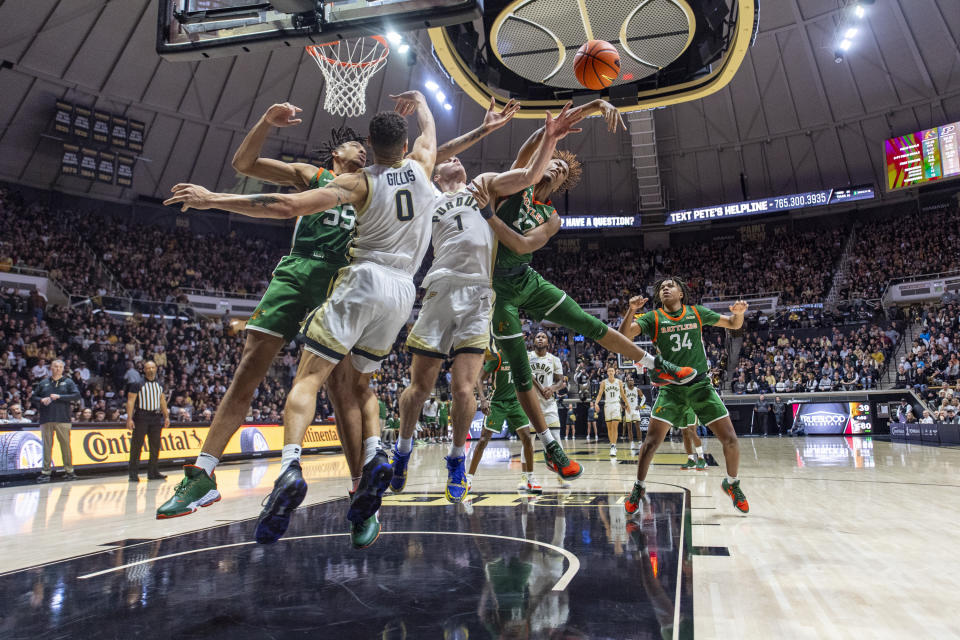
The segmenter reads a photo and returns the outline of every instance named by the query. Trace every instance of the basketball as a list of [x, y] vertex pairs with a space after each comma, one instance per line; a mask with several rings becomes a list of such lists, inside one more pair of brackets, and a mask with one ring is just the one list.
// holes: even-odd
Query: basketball
[[620, 72], [620, 57], [615, 47], [606, 41], [598, 40], [588, 40], [578, 51], [574, 59], [574, 69], [577, 80], [580, 84], [589, 89], [598, 90], [608, 87], [618, 76]]

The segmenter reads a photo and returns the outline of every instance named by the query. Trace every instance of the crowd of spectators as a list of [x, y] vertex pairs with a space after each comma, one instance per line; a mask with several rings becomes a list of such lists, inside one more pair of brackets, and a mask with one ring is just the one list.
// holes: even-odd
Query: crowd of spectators
[[922, 418], [930, 422], [960, 422], [960, 304], [950, 303], [915, 307], [910, 310], [911, 319], [919, 326], [919, 332], [897, 364], [895, 388], [912, 388], [926, 403], [928, 408]]
[[732, 390], [735, 394], [845, 391], [877, 389], [886, 363], [897, 343], [900, 334], [892, 327], [884, 328], [875, 324], [865, 324], [845, 331], [835, 327], [825, 331], [801, 332], [747, 332], [744, 337]]

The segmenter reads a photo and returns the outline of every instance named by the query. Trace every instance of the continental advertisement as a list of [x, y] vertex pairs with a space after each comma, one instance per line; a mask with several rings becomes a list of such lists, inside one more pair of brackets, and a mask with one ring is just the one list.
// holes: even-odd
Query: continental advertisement
[[[71, 444], [73, 463], [76, 468], [90, 468], [102, 465], [126, 464], [129, 460], [132, 434], [123, 426], [115, 424], [75, 424], [71, 431]], [[36, 426], [16, 431], [0, 431], [0, 474], [41, 468], [43, 451], [40, 428]], [[283, 445], [283, 426], [276, 424], [243, 424], [230, 440], [224, 452], [226, 458], [238, 458], [279, 455]], [[160, 454], [160, 461], [190, 459], [198, 456], [209, 429], [207, 425], [173, 425], [162, 432]], [[304, 450], [336, 449], [341, 447], [335, 424], [312, 424], [308, 429], [303, 442]], [[62, 467], [62, 458], [58, 442], [53, 443], [54, 466]], [[149, 443], [145, 442], [140, 461], [147, 462], [149, 455]]]

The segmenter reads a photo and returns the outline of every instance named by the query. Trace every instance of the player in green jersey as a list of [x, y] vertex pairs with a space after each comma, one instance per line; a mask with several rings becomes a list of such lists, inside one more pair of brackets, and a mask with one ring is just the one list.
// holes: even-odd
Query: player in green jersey
[[704, 457], [703, 444], [701, 439], [697, 433], [699, 420], [693, 410], [688, 408], [685, 417], [680, 426], [685, 451], [688, 455], [688, 460], [680, 468], [689, 470], [706, 471], [706, 461]]
[[706, 375], [708, 368], [702, 337], [703, 326], [708, 325], [737, 330], [742, 327], [748, 304], [740, 299], [730, 306], [731, 315], [721, 315], [703, 306], [685, 304], [691, 297], [685, 283], [673, 275], [660, 281], [654, 287], [655, 310], [639, 315], [648, 299], [638, 296], [632, 297], [619, 329], [631, 339], [642, 333], [651, 339], [660, 352], [668, 355], [673, 362], [693, 368], [701, 373], [687, 384], [662, 387], [653, 408], [647, 436], [639, 450], [637, 480], [630, 496], [625, 503], [627, 513], [635, 513], [645, 495], [645, 478], [654, 455], [670, 428], [688, 424], [687, 413], [690, 409], [721, 442], [728, 476], [722, 481], [722, 488], [739, 511], [747, 514], [749, 507], [738, 480], [739, 448], [735, 431], [726, 408]]
[[[565, 478], [575, 478], [583, 472], [581, 466], [567, 457], [560, 444], [549, 431], [539, 405], [539, 397], [534, 387], [519, 315], [520, 308], [534, 320], [549, 320], [590, 338], [609, 350], [623, 355], [653, 370], [658, 384], [677, 384], [693, 379], [698, 372], [688, 367], [678, 367], [646, 352], [620, 333], [582, 310], [576, 302], [530, 267], [533, 252], [543, 247], [560, 230], [560, 217], [548, 199], [552, 193], [568, 191], [579, 181], [580, 165], [573, 153], [557, 151], [537, 184], [519, 191], [499, 191], [492, 177], [497, 174], [482, 174], [471, 183], [480, 205], [492, 204], [495, 214], [485, 214], [499, 242], [493, 274], [493, 288], [496, 295], [492, 319], [492, 330], [505, 359], [512, 365], [519, 401], [543, 442], [547, 467]], [[600, 99], [569, 111], [573, 115], [587, 116], [598, 112], [603, 115], [611, 132], [624, 124], [616, 108]], [[526, 167], [544, 134], [542, 129], [533, 134], [522, 147], [512, 168]]]
[[[485, 359], [482, 371], [477, 383], [477, 388], [480, 399], [480, 410], [485, 416], [483, 433], [479, 442], [474, 448], [467, 477], [468, 486], [470, 486], [486, 447], [493, 434], [499, 433], [506, 422], [509, 433], [517, 435], [523, 448], [522, 476], [521, 483], [529, 493], [542, 493], [542, 487], [534, 476], [533, 469], [534, 454], [533, 437], [530, 431], [530, 422], [519, 403], [510, 364], [503, 361], [500, 353], [487, 350], [484, 355]], [[489, 402], [484, 394], [483, 383], [489, 377], [493, 378], [494, 393]]]
[[[170, 518], [189, 514], [219, 498], [214, 470], [227, 444], [244, 419], [256, 390], [280, 349], [295, 337], [305, 316], [324, 301], [339, 269], [347, 264], [346, 250], [353, 231], [356, 213], [352, 205], [343, 205], [297, 219], [289, 254], [283, 257], [275, 269], [270, 284], [248, 323], [245, 345], [233, 379], [216, 412], [196, 464], [185, 466], [185, 477], [174, 496], [157, 509], [157, 518]], [[327, 164], [333, 171], [301, 163], [288, 163], [259, 156], [271, 128], [292, 126], [301, 123], [296, 113], [301, 110], [287, 102], [271, 106], [244, 139], [233, 158], [233, 168], [246, 175], [302, 191], [323, 187], [338, 174], [360, 171], [366, 163], [366, 152], [358, 135], [347, 129], [334, 130], [332, 141], [325, 146]], [[356, 395], [349, 365], [343, 365], [331, 378], [328, 388], [341, 434], [351, 420], [358, 422], [362, 411], [364, 435], [379, 435], [378, 405], [372, 392]], [[352, 446], [355, 439], [340, 437], [352, 476], [359, 477], [362, 466], [362, 448]], [[271, 217], [264, 207], [261, 212], [247, 214], [255, 217]]]

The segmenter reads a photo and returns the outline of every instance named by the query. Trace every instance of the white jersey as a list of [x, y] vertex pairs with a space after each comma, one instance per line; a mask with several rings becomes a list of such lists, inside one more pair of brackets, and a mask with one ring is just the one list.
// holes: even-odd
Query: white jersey
[[412, 277], [419, 268], [427, 249], [430, 240], [432, 207], [436, 191], [421, 165], [409, 158], [395, 166], [375, 165], [362, 169], [367, 180], [368, 194], [366, 203], [358, 208], [355, 236], [351, 242], [350, 254], [355, 262], [371, 262], [407, 273]]
[[435, 417], [438, 415], [439, 407], [439, 403], [433, 400], [429, 400], [425, 402], [423, 408], [423, 412], [424, 416], [429, 417]]
[[456, 192], [440, 194], [434, 204], [432, 217], [434, 260], [421, 286], [426, 289], [437, 279], [450, 276], [483, 284], [490, 284], [495, 237], [491, 228], [481, 215], [474, 197], [468, 190], [464, 189]]
[[532, 376], [544, 387], [550, 386], [562, 379], [563, 374], [562, 363], [558, 357], [548, 352], [541, 357], [537, 355], [535, 351], [529, 351], [528, 355]]
[[639, 402], [639, 389], [635, 385], [632, 389], [627, 385], [624, 390], [628, 405], [629, 411], [634, 411], [640, 406]]
[[615, 379], [612, 383], [607, 379], [604, 379], [603, 383], [604, 387], [604, 399], [606, 404], [619, 404], [621, 399], [620, 388], [620, 381]]

